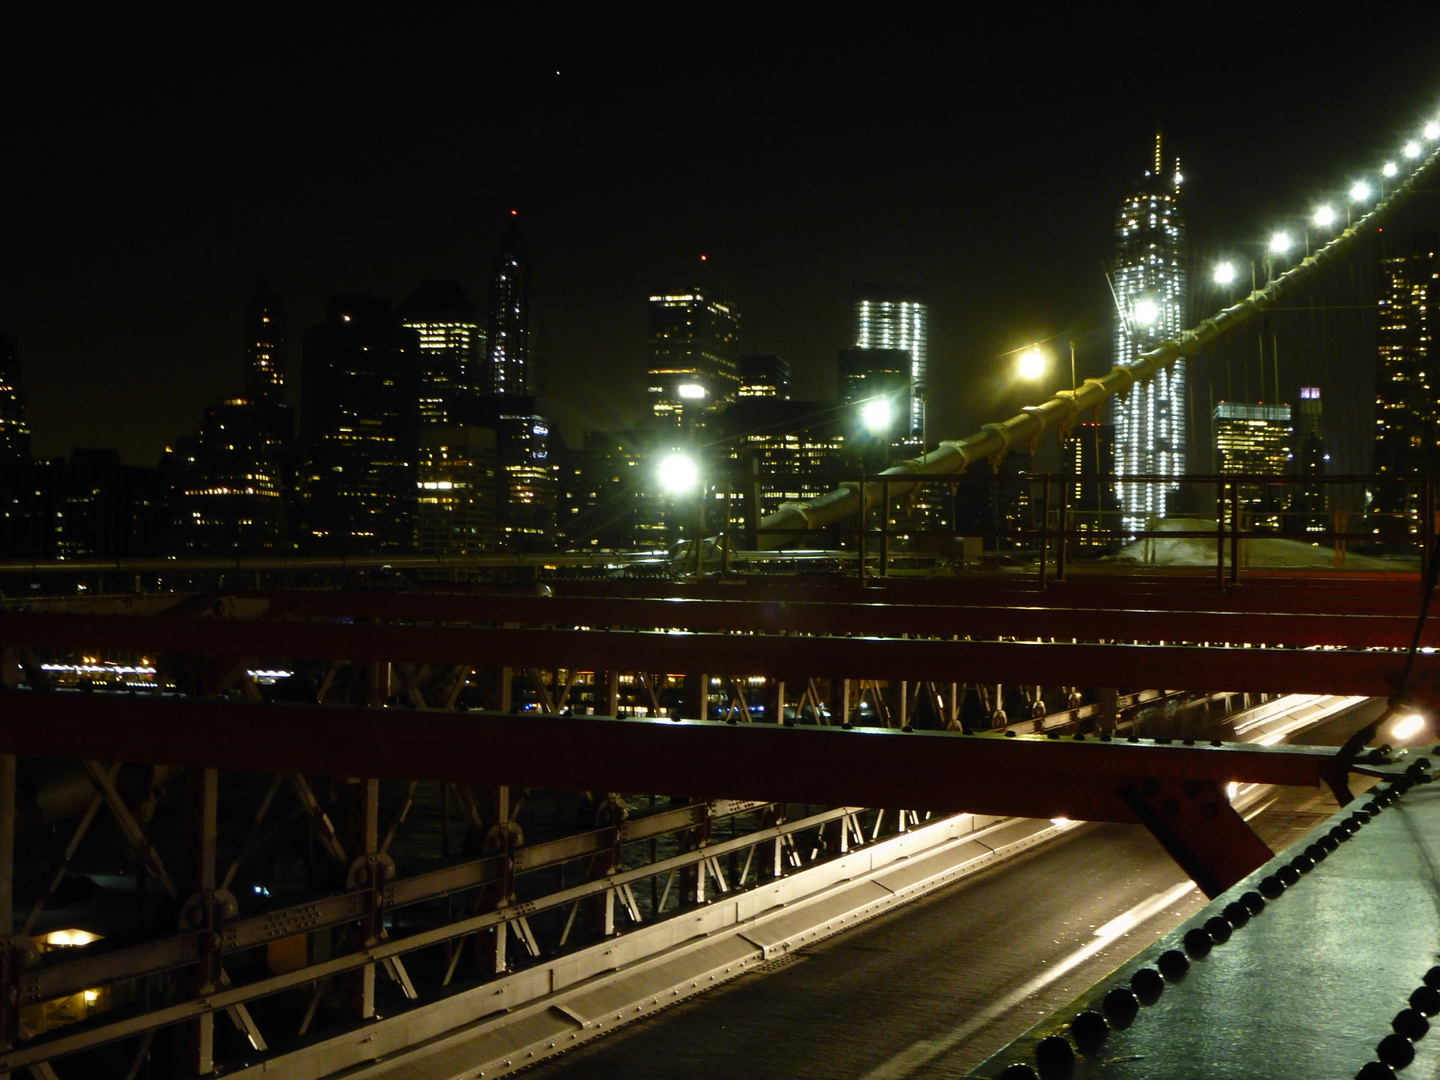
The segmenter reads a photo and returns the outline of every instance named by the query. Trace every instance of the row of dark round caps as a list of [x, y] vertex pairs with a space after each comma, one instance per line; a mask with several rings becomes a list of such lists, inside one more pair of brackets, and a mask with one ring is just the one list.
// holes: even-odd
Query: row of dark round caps
[[[1376, 1047], [1377, 1059], [1364, 1065], [1357, 1074], [1357, 1080], [1394, 1080], [1397, 1071], [1407, 1067], [1415, 1058], [1414, 1044], [1426, 1035], [1430, 1026], [1428, 1018], [1440, 1012], [1440, 966], [1433, 966], [1423, 975], [1422, 984], [1409, 995], [1407, 1008], [1402, 1009], [1391, 1021], [1392, 1033], [1384, 1037]], [[1405, 776], [1372, 801], [1382, 806], [1387, 805], [1412, 784], [1426, 782], [1431, 778], [1426, 772], [1428, 760], [1422, 758], [1408, 768]]]
[[[1080, 1012], [1069, 1025], [1070, 1038], [1051, 1034], [1036, 1044], [1034, 1065], [1014, 1062], [1001, 1073], [998, 1080], [1060, 1080], [1072, 1074], [1077, 1051], [1091, 1057], [1100, 1051], [1113, 1028], [1126, 1029], [1136, 1017], [1141, 1006], [1157, 1002], [1168, 984], [1181, 981], [1189, 970], [1191, 958], [1202, 958], [1265, 909], [1267, 901], [1275, 900], [1377, 814], [1415, 784], [1429, 781], [1428, 760], [1421, 757], [1390, 785], [1375, 788], [1367, 802], [1305, 848], [1303, 852], [1258, 883], [1258, 889], [1246, 892], [1201, 926], [1191, 928], [1182, 938], [1183, 949], [1168, 949], [1158, 957], [1155, 968], [1141, 968], [1132, 975], [1127, 986], [1116, 986], [1106, 993], [1096, 1007]], [[1382, 1080], [1414, 1058], [1413, 1042], [1424, 1036], [1429, 1026], [1427, 1017], [1440, 1012], [1440, 965], [1426, 975], [1426, 984], [1410, 996], [1410, 1005], [1392, 1021], [1395, 1033], [1381, 1041], [1377, 1051], [1381, 1059], [1362, 1069], [1359, 1080]]]

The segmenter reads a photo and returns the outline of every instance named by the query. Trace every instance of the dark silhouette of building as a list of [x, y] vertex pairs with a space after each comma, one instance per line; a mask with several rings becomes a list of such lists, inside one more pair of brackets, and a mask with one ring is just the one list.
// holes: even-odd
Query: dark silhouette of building
[[168, 463], [174, 477], [171, 510], [172, 535], [167, 547], [173, 553], [215, 553], [260, 554], [289, 550], [281, 455], [269, 427], [270, 415], [264, 406], [244, 399], [230, 399], [206, 408], [198, 434], [180, 439]]
[[293, 443], [295, 432], [294, 414], [286, 400], [284, 377], [287, 320], [285, 308], [279, 297], [268, 291], [264, 279], [257, 281], [256, 291], [248, 305], [246, 323], [246, 353], [244, 398], [262, 411], [273, 442], [287, 448]]
[[118, 451], [110, 449], [76, 448], [67, 463], [64, 459], [28, 462], [0, 470], [0, 553], [12, 557], [55, 559], [154, 557], [161, 554], [168, 527], [169, 484], [159, 468], [122, 465]]
[[1297, 476], [1311, 478], [1312, 482], [1299, 484], [1292, 489], [1291, 515], [1287, 522], [1287, 531], [1304, 532], [1324, 532], [1331, 528], [1328, 499], [1328, 488], [1321, 482], [1328, 472], [1328, 456], [1322, 430], [1321, 392], [1319, 387], [1301, 387], [1294, 427], [1292, 473]]
[[328, 301], [326, 322], [306, 332], [304, 348], [305, 392], [301, 419], [302, 463], [297, 476], [296, 538], [302, 548], [318, 552], [378, 554], [408, 550], [412, 545], [419, 445], [419, 384], [423, 365], [417, 332], [402, 325], [388, 302], [361, 294], [346, 294]]
[[522, 257], [518, 222], [513, 212], [503, 235], [501, 249], [496, 259], [489, 300], [489, 320], [487, 340], [488, 360], [483, 388], [488, 394], [525, 396], [531, 394], [529, 307], [530, 266]]
[[790, 395], [790, 365], [777, 355], [747, 355], [739, 357], [738, 366], [740, 382], [738, 393], [738, 398], [773, 398], [788, 399]]
[[464, 412], [466, 404], [481, 393], [486, 334], [477, 319], [461, 284], [451, 280], [427, 280], [396, 309], [402, 324], [418, 332], [423, 365], [420, 377], [419, 408], [421, 424], [455, 424]]
[[1430, 315], [1440, 298], [1440, 235], [1428, 233], [1386, 237], [1380, 260], [1380, 285], [1373, 473], [1387, 482], [1377, 484], [1371, 494], [1369, 530], [1377, 536], [1416, 535], [1420, 530], [1421, 491], [1417, 484], [1406, 482], [1408, 478], [1435, 473], [1440, 462], [1440, 400], [1431, 353], [1437, 325]]
[[25, 402], [21, 385], [21, 369], [17, 339], [8, 335], [0, 335], [0, 467], [26, 462], [30, 455], [30, 432], [26, 418]]
[[1076, 549], [1091, 551], [1119, 546], [1117, 542], [1093, 534], [1120, 530], [1119, 504], [1113, 480], [1114, 471], [1115, 435], [1113, 426], [1092, 420], [1076, 423], [1063, 447], [1065, 474], [1069, 477], [1066, 510], [1068, 531], [1078, 534], [1075, 543]]

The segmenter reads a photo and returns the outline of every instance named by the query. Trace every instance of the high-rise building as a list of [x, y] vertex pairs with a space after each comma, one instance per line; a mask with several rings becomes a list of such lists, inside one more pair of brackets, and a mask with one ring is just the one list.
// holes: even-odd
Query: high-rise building
[[1090, 535], [1119, 529], [1118, 506], [1113, 483], [1115, 443], [1114, 427], [1095, 420], [1082, 420], [1074, 425], [1070, 437], [1064, 444], [1065, 472], [1070, 477], [1066, 511], [1069, 530], [1078, 534], [1076, 546], [1085, 550], [1112, 546], [1110, 540]]
[[496, 517], [499, 542], [505, 549], [522, 551], [546, 548], [553, 542], [557, 501], [557, 479], [552, 470], [549, 457], [550, 422], [538, 412], [536, 398], [524, 395], [504, 394], [478, 398], [469, 423], [491, 429], [495, 434], [497, 477]]
[[1440, 376], [1430, 359], [1436, 326], [1430, 315], [1440, 301], [1440, 238], [1432, 233], [1386, 239], [1380, 260], [1380, 285], [1373, 472], [1384, 480], [1371, 492], [1371, 532], [1389, 535], [1410, 535], [1419, 532], [1421, 488], [1406, 478], [1435, 473], [1440, 463]]
[[737, 400], [740, 382], [737, 359], [740, 330], [739, 308], [713, 287], [695, 286], [652, 294], [649, 299], [649, 370], [648, 395], [653, 415], [663, 423], [679, 427], [697, 417], [722, 411]]
[[485, 353], [485, 330], [479, 325], [461, 283], [447, 280], [430, 280], [425, 282], [396, 309], [402, 324], [416, 331], [419, 336], [421, 359], [419, 408], [421, 424], [453, 425], [464, 411], [464, 403], [480, 392], [481, 360]]
[[[1116, 365], [1131, 365], [1143, 352], [1184, 331], [1188, 320], [1185, 228], [1178, 203], [1182, 181], [1178, 160], [1166, 166], [1161, 139], [1157, 134], [1152, 165], [1135, 189], [1121, 201], [1116, 228], [1116, 256], [1111, 282], [1118, 310], [1114, 358]], [[1116, 473], [1120, 476], [1180, 477], [1186, 468], [1186, 365], [1183, 359], [1113, 400], [1112, 413], [1116, 436]], [[1125, 530], [1141, 530], [1149, 521], [1164, 518], [1176, 487], [1174, 483], [1122, 479], [1116, 484]]]
[[497, 460], [495, 431], [489, 428], [425, 423], [420, 432], [417, 477], [417, 510], [415, 518], [415, 548], [419, 554], [442, 555], [465, 555], [495, 550], [497, 539]]
[[845, 416], [844, 427], [847, 437], [853, 438], [866, 433], [860, 411], [867, 404], [882, 399], [890, 405], [893, 418], [889, 431], [883, 433], [889, 442], [904, 442], [911, 436], [909, 407], [912, 397], [912, 355], [908, 349], [875, 347], [840, 349], [837, 356], [837, 400]]
[[30, 431], [26, 420], [24, 396], [21, 387], [21, 373], [17, 340], [14, 336], [0, 335], [0, 466], [18, 464], [28, 461], [30, 453]]
[[287, 321], [285, 308], [279, 297], [268, 290], [265, 280], [260, 279], [248, 306], [246, 321], [244, 398], [262, 411], [272, 441], [288, 446], [294, 439], [294, 414], [286, 402], [284, 376]]
[[1328, 517], [1328, 489], [1321, 479], [1328, 473], [1328, 459], [1321, 424], [1322, 415], [1320, 387], [1306, 386], [1301, 388], [1295, 420], [1292, 471], [1297, 476], [1311, 478], [1310, 482], [1299, 484], [1292, 491], [1291, 502], [1292, 518], [1287, 523], [1287, 531], [1324, 532], [1331, 526]]
[[376, 554], [407, 550], [413, 542], [412, 516], [416, 505], [419, 422], [418, 391], [422, 366], [417, 332], [401, 325], [388, 301], [351, 293], [329, 300], [326, 322], [306, 333], [304, 357], [305, 391], [302, 414], [303, 462], [297, 477], [298, 505], [296, 536], [304, 548], [324, 553]]
[[746, 355], [739, 358], [738, 367], [740, 380], [738, 398], [773, 398], [788, 399], [790, 390], [790, 368], [788, 363], [777, 355]]
[[529, 310], [529, 263], [522, 258], [518, 223], [513, 212], [503, 236], [500, 253], [496, 258], [489, 299], [489, 321], [486, 345], [487, 362], [482, 392], [500, 395], [527, 395], [531, 393]]
[[[1223, 475], [1284, 476], [1290, 472], [1291, 410], [1288, 405], [1270, 405], [1223, 401], [1215, 406], [1212, 416], [1217, 469]], [[1261, 530], [1278, 530], [1289, 507], [1289, 490], [1288, 486], [1257, 481], [1239, 484], [1236, 496], [1240, 510], [1247, 520], [1242, 520], [1242, 528]]]
[[925, 290], [866, 284], [856, 287], [853, 305], [855, 325], [853, 346], [857, 349], [901, 349], [909, 354], [909, 383], [908, 420], [905, 431], [896, 433], [916, 440], [925, 434], [925, 393], [927, 384], [928, 330], [928, 297]]
[[206, 409], [198, 434], [181, 439], [169, 457], [173, 472], [171, 549], [179, 552], [257, 554], [286, 550], [288, 544], [280, 459], [268, 428], [266, 411], [261, 405], [242, 399], [228, 399]]

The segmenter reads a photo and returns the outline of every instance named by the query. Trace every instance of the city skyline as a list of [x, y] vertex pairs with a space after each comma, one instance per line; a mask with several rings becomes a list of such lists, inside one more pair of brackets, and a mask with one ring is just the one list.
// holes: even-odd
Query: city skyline
[[[535, 274], [533, 345], [542, 399], [570, 441], [643, 411], [645, 295], [672, 268], [706, 254], [735, 284], [746, 318], [741, 351], [780, 354], [791, 366], [799, 398], [832, 384], [835, 353], [850, 337], [850, 289], [865, 280], [921, 282], [930, 288], [931, 437], [957, 436], [1021, 403], [1002, 373], [1006, 352], [1034, 339], [1076, 336], [1081, 377], [1108, 366], [1104, 313], [1109, 302], [1099, 264], [1109, 258], [1110, 211], [1132, 173], [1133, 149], [1160, 116], [1197, 180], [1187, 195], [1193, 232], [1214, 245], [1253, 246], [1273, 219], [1301, 214], [1312, 191], [1337, 185], [1431, 106], [1434, 66], [1423, 42], [1382, 42], [1344, 71], [1278, 81], [1270, 107], [1284, 124], [1241, 122], [1252, 89], [1235, 79], [1172, 85], [1094, 63], [1106, 24], [1004, 47], [961, 75], [942, 62], [950, 23], [934, 27], [918, 50], [877, 49], [853, 26], [824, 55], [799, 55], [799, 19], [752, 43], [740, 28], [707, 37], [693, 54], [643, 46], [623, 22], [547, 35], [522, 17], [491, 20], [470, 68], [418, 59], [438, 26], [422, 21], [381, 36], [298, 20], [277, 36], [233, 24], [202, 62], [173, 35], [126, 30], [81, 41], [42, 36], [14, 71], [11, 189], [17, 206], [0, 281], [0, 329], [19, 338], [37, 455], [65, 455], [76, 445], [118, 446], [126, 460], [147, 464], [214, 399], [238, 392], [236, 302], [262, 273], [287, 303], [292, 330], [320, 323], [326, 298], [353, 289], [400, 301], [425, 279], [457, 279], [482, 303], [506, 215], [518, 208]], [[1329, 35], [1265, 13], [1254, 39], [1236, 44], [1226, 70], [1262, 60], [1267, 27], [1297, 55], [1313, 54]], [[852, 152], [851, 134], [887, 130], [889, 138]], [[504, 86], [508, 110], [470, 113]], [[1033, 167], [1037, 154], [1066, 163], [1062, 173]], [[369, 76], [361, 60], [384, 53], [383, 74]], [[320, 93], [321, 85], [354, 88], [343, 102]], [[299, 374], [294, 333], [285, 375]], [[687, 140], [698, 121], [714, 138]]]

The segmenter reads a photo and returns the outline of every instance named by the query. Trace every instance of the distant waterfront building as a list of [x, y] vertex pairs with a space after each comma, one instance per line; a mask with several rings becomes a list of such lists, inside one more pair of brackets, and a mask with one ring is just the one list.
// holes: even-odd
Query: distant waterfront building
[[463, 403], [480, 393], [481, 363], [485, 353], [486, 333], [477, 320], [460, 281], [427, 280], [396, 309], [402, 323], [418, 333], [422, 364], [419, 393], [420, 423], [446, 425], [456, 423], [463, 410]]
[[496, 258], [489, 299], [489, 316], [486, 346], [487, 358], [485, 376], [481, 389], [485, 394], [526, 396], [531, 393], [529, 306], [530, 266], [522, 257], [518, 224], [513, 214], [503, 235], [500, 253]]
[[[1270, 405], [1223, 401], [1215, 406], [1212, 416], [1217, 469], [1223, 475], [1285, 476], [1290, 473], [1291, 411], [1289, 405]], [[1241, 524], [1246, 528], [1278, 530], [1289, 507], [1289, 487], [1282, 485], [1254, 482], [1240, 484], [1237, 494], [1240, 510], [1248, 519]]]
[[160, 468], [123, 465], [118, 450], [76, 447], [67, 463], [64, 459], [33, 461], [0, 471], [0, 551], [8, 556], [53, 559], [155, 557], [163, 554], [169, 514], [169, 486]]
[[[1114, 360], [1119, 367], [1133, 364], [1143, 352], [1185, 330], [1188, 317], [1185, 226], [1178, 206], [1182, 180], [1178, 160], [1166, 167], [1161, 140], [1157, 134], [1153, 162], [1136, 188], [1121, 201], [1116, 228], [1116, 257], [1111, 279], [1118, 311]], [[1186, 469], [1186, 364], [1183, 359], [1112, 400], [1112, 414], [1116, 435], [1116, 473], [1120, 476], [1180, 477]], [[1165, 517], [1176, 484], [1122, 480], [1117, 483], [1125, 530], [1142, 530], [1150, 520]]]
[[14, 336], [0, 335], [0, 466], [18, 464], [29, 460], [31, 435], [26, 418], [25, 402], [21, 385], [21, 370], [17, 340]]
[[419, 433], [419, 378], [423, 366], [416, 331], [402, 326], [388, 302], [361, 294], [346, 294], [328, 301], [326, 322], [306, 333], [304, 363], [305, 391], [302, 414], [303, 463], [297, 478], [299, 523], [297, 538], [305, 549], [325, 553], [377, 554], [409, 550], [413, 542], [412, 519], [416, 504]]
[[652, 413], [662, 424], [678, 427], [701, 416], [722, 411], [736, 401], [740, 384], [738, 361], [740, 318], [738, 307], [711, 287], [694, 286], [653, 293], [649, 298], [648, 337], [649, 362], [648, 395]]
[[286, 401], [284, 377], [287, 320], [285, 307], [279, 297], [268, 290], [265, 280], [260, 279], [248, 306], [246, 318], [244, 398], [260, 409], [265, 418], [266, 429], [275, 443], [286, 447], [293, 442], [295, 431], [294, 413]]
[[856, 287], [853, 304], [855, 324], [853, 345], [856, 350], [904, 350], [908, 353], [909, 397], [907, 404], [908, 421], [903, 431], [897, 431], [897, 437], [920, 438], [924, 433], [928, 354], [928, 296], [925, 290], [882, 285], [866, 284]]
[[[1440, 236], [1428, 233], [1387, 239], [1381, 255], [1373, 471], [1380, 478], [1399, 481], [1440, 471], [1440, 375], [1432, 366], [1432, 344], [1437, 328], [1432, 313], [1440, 299]], [[1416, 483], [1377, 483], [1371, 494], [1371, 532], [1389, 535], [1415, 535], [1419, 530], [1421, 491]]]
[[788, 363], [777, 355], [746, 355], [739, 358], [738, 364], [740, 383], [738, 391], [738, 398], [773, 398], [788, 399], [790, 394], [790, 368]]

